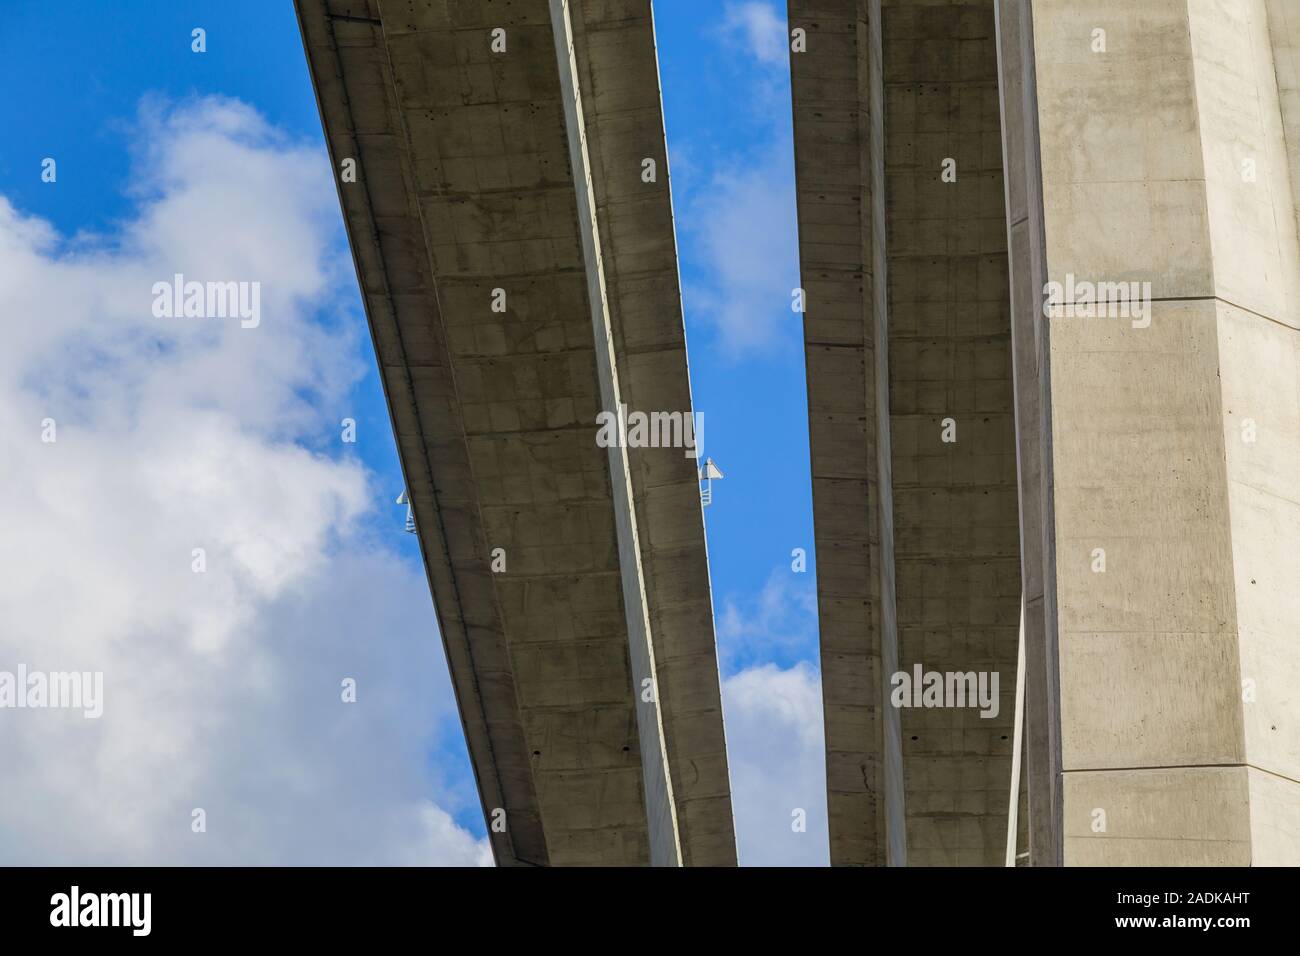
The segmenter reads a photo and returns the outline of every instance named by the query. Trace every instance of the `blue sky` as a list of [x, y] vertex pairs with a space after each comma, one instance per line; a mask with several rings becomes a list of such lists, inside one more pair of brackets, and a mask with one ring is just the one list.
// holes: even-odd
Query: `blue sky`
[[[702, 5], [690, 0], [659, 0], [655, 6], [695, 405], [706, 417], [706, 451], [725, 472], [706, 517], [742, 862], [819, 863], [826, 858], [806, 403], [800, 318], [789, 306], [798, 275], [784, 7], [770, 0]], [[0, 195], [15, 210], [10, 232], [28, 243], [49, 284], [69, 269], [128, 263], [140, 247], [140, 224], [177, 197], [179, 181], [201, 196], [220, 175], [185, 150], [211, 127], [222, 132], [213, 146], [283, 165], [276, 174], [329, 185], [324, 143], [290, 2], [197, 3], [123, 0], [108, 5], [21, 0], [8, 5], [0, 52], [11, 88], [30, 92], [0, 99]], [[395, 775], [449, 815], [429, 823], [431, 845], [453, 862], [466, 860], [484, 831], [444, 673], [407, 679], [405, 653], [433, 644], [432, 615], [414, 540], [401, 533], [402, 510], [391, 503], [402, 481], [333, 196], [324, 204], [304, 199], [303, 222], [319, 225], [317, 261], [292, 262], [291, 268], [315, 277], [302, 280], [304, 352], [321, 374], [286, 371], [274, 423], [220, 391], [191, 397], [197, 414], [219, 410], [234, 442], [242, 430], [287, 469], [297, 449], [316, 454], [323, 512], [348, 514], [318, 547], [340, 549], [327, 584], [306, 569], [247, 613], [262, 616], [229, 626], [272, 636], [331, 628], [319, 605], [340, 602], [336, 620], [375, 596], [371, 575], [388, 576], [391, 594], [346, 634], [300, 651], [346, 667], [350, 646], [368, 641], [373, 680], [409, 697], [402, 706], [341, 733], [361, 749], [390, 722], [423, 723], [374, 773], [408, 758], [422, 765], [418, 781]], [[32, 346], [32, 365], [8, 371], [21, 399], [75, 407], [69, 395], [82, 391], [108, 408], [117, 382], [96, 398], [94, 373], [66, 386], [31, 386], [32, 371], [53, 360]], [[102, 411], [75, 419], [83, 429], [125, 442]], [[142, 390], [168, 396], [160, 367], [136, 370]], [[256, 780], [245, 793], [225, 795], [245, 813], [263, 812]], [[336, 424], [344, 415], [358, 419], [358, 444], [339, 445]], [[808, 834], [790, 834], [790, 806], [808, 810]], [[40, 163], [47, 156], [58, 160], [56, 184], [41, 183]], [[207, 30], [207, 52], [190, 52], [190, 30]], [[115, 340], [108, 339], [88, 369], [101, 372]], [[790, 569], [795, 547], [807, 550], [807, 573]], [[20, 821], [0, 805], [0, 838]], [[295, 862], [302, 847], [289, 841], [279, 860]], [[305, 727], [284, 742], [299, 749], [312, 732]], [[148, 414], [127, 395], [124, 418]], [[278, 666], [299, 666], [278, 644]], [[384, 629], [405, 632], [402, 643], [385, 642]], [[185, 656], [175, 664], [188, 679], [194, 661]], [[375, 796], [359, 790], [352, 813]], [[341, 772], [328, 778], [345, 789], [352, 778]], [[130, 781], [104, 780], [104, 788], [128, 789]], [[22, 335], [12, 315], [5, 324], [9, 335]], [[130, 859], [106, 846], [104, 860]], [[53, 783], [33, 781], [34, 799]], [[418, 702], [425, 692], [441, 698], [432, 706]], [[394, 808], [392, 827], [407, 826]]]

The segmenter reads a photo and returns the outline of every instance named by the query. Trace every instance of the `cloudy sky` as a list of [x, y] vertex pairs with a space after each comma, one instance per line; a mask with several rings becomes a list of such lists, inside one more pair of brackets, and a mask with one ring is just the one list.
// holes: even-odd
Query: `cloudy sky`
[[[402, 485], [291, 4], [126, 1], [99, 12], [82, 4], [20, 0], [0, 43], [11, 90], [25, 77], [45, 77], [29, 95], [0, 104], [0, 417], [0, 669], [103, 671], [106, 703], [98, 721], [72, 711], [0, 709], [0, 863], [491, 864], [420, 557], [393, 500]], [[798, 283], [783, 3], [656, 3], [695, 400], [708, 419], [709, 453], [726, 472], [707, 517], [737, 828], [743, 864], [823, 864], [826, 859], [823, 760], [801, 333], [789, 294]], [[262, 322], [246, 330], [235, 320], [168, 321], [152, 315], [152, 284], [178, 273], [260, 280]], [[208, 52], [190, 52], [190, 29], [206, 28]], [[807, 572], [792, 570], [794, 548], [808, 551]], [[792, 811], [807, 811], [807, 833], [792, 831]], [[356, 681], [356, 703], [341, 702], [343, 680]], [[356, 443], [343, 441], [343, 419], [356, 420]], [[56, 180], [42, 181], [43, 159], [55, 159]]]

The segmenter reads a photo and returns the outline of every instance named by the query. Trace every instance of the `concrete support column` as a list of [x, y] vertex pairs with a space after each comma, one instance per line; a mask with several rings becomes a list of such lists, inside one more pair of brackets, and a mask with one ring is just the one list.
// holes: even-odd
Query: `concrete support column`
[[[1000, 11], [1003, 99], [1009, 169], [1026, 157], [1009, 196], [1016, 312], [1021, 482], [1024, 525], [1038, 524], [1042, 561], [1026, 561], [1027, 580], [1042, 569], [1039, 637], [1040, 661], [1029, 663], [1029, 776], [1032, 862], [1119, 865], [1244, 865], [1300, 862], [1300, 590], [1300, 493], [1300, 254], [1296, 228], [1297, 26], [1292, 5], [1261, 0], [1003, 0]], [[1046, 324], [1032, 317], [1029, 302], [1041, 307], [1049, 284], [1056, 295]], [[1059, 739], [1053, 739], [1053, 710], [1059, 707]]]

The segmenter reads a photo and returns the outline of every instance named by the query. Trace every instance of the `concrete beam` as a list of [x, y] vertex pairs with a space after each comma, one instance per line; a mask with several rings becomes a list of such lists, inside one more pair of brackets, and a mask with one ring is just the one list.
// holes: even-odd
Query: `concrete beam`
[[[657, 69], [648, 2], [611, 12], [606, 4], [529, 2], [392, 3], [375, 0], [298, 0], [300, 23], [336, 176], [345, 159], [356, 159], [357, 181], [339, 181], [340, 194], [469, 747], [489, 824], [504, 809], [505, 830], [490, 829], [499, 864], [726, 864], [735, 858], [703, 528], [694, 463], [680, 448], [608, 449], [597, 446], [597, 413], [621, 399], [635, 409], [691, 412], [667, 176], [642, 184], [639, 164], [620, 166], [623, 156], [664, 149]], [[640, 384], [650, 367], [664, 370], [658, 389]], [[637, 284], [653, 292], [638, 310]], [[634, 202], [655, 214], [628, 216]]]
[[1031, 865], [1059, 865], [1062, 859], [1061, 833], [1062, 819], [1058, 650], [1056, 598], [1056, 561], [1051, 398], [1051, 327], [1042, 310], [1042, 290], [1047, 282], [1039, 143], [1038, 108], [1031, 5], [1017, 0], [997, 0], [997, 24], [1000, 110], [1005, 193], [1016, 429], [1022, 590], [1024, 603], [1025, 695], [1017, 859]]
[[[633, 495], [627, 449], [622, 443], [608, 447], [609, 465], [634, 689], [645, 689], [637, 716], [649, 828], [651, 861], [656, 865], [682, 865], [681, 847], [659, 704], [654, 654], [636, 516], [632, 504]], [[604, 409], [621, 409], [622, 397], [616, 363], [595, 200], [568, 0], [549, 0], [557, 54], [578, 213], [602, 404]]]
[[[807, 298], [806, 327], [832, 860], [833, 864], [999, 865], [1004, 861], [1021, 592], [1010, 327], [993, 0], [937, 3], [919, 0], [790, 0], [789, 25], [807, 32], [807, 51], [791, 53], [802, 269]], [[923, 672], [974, 673], [997, 683], [995, 714], [971, 706], [893, 707], [889, 700], [895, 673], [913, 674], [919, 665]], [[901, 766], [890, 772], [894, 741], [901, 746]], [[903, 820], [891, 828], [891, 804]]]

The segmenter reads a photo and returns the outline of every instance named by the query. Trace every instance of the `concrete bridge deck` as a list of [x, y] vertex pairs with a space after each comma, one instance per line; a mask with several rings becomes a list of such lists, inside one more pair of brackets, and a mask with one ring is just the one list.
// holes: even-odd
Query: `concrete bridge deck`
[[299, 18], [438, 617], [498, 864], [727, 865], [736, 859], [697, 463], [683, 448], [602, 448], [595, 441], [601, 409], [692, 412], [650, 0], [456, 0], [297, 0]]

